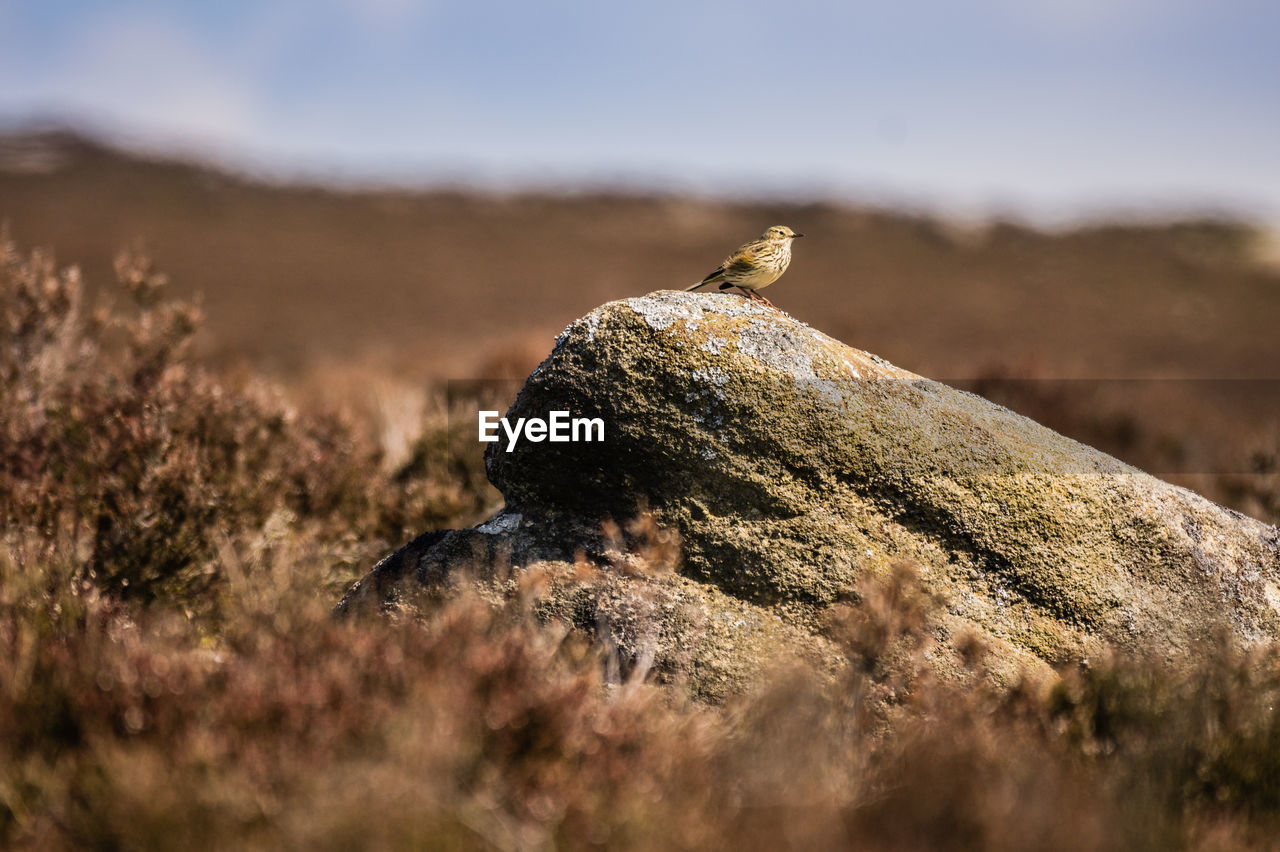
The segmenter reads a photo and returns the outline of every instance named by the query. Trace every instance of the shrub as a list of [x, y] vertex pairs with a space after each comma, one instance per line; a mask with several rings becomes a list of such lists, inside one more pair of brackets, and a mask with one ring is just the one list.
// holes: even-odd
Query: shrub
[[[142, 601], [166, 600], [198, 608], [221, 577], [217, 543], [259, 530], [269, 523], [309, 527], [309, 534], [333, 543], [333, 555], [350, 576], [355, 564], [415, 530], [475, 513], [489, 497], [479, 482], [455, 485], [449, 464], [383, 472], [379, 447], [332, 413], [298, 411], [262, 379], [231, 386], [193, 361], [188, 350], [200, 319], [196, 307], [165, 298], [166, 279], [137, 253], [123, 253], [115, 265], [128, 305], [86, 314], [82, 282], [75, 267], [59, 271], [45, 254], [22, 257], [8, 239], [0, 241], [0, 307], [5, 335], [0, 353], [0, 520], [6, 527], [30, 529], [47, 539], [68, 538], [86, 553], [82, 573], [111, 594]], [[419, 439], [430, 451], [447, 457], [451, 449], [442, 417]]]
[[[334, 589], [411, 531], [470, 520], [490, 499], [469, 445], [448, 430], [449, 401], [437, 394], [401, 460], [391, 464], [368, 424], [291, 403], [264, 379], [231, 382], [199, 364], [188, 351], [199, 312], [165, 298], [165, 280], [134, 253], [117, 264], [127, 303], [89, 312], [78, 275], [1, 241], [0, 256], [0, 845], [45, 848], [116, 847], [750, 848], [1133, 849], [1266, 847], [1275, 835], [1280, 807], [1280, 654], [1270, 645], [1245, 651], [1224, 640], [1183, 664], [1117, 653], [1063, 669], [1055, 686], [996, 688], [985, 679], [980, 642], [961, 643], [958, 680], [936, 673], [932, 626], [943, 603], [928, 595], [908, 562], [864, 582], [831, 611], [828, 633], [849, 664], [833, 678], [781, 660], [776, 675], [720, 708], [694, 704], [679, 691], [644, 680], [649, 664], [621, 667], [614, 647], [547, 617], [537, 570], [512, 574], [505, 597], [461, 581], [446, 594], [407, 603], [387, 619], [333, 620]], [[643, 519], [611, 529], [608, 566], [575, 565], [588, 586], [613, 572], [634, 576], [679, 569], [679, 541]], [[625, 601], [625, 610], [596, 613], [645, 636], [645, 601]]]

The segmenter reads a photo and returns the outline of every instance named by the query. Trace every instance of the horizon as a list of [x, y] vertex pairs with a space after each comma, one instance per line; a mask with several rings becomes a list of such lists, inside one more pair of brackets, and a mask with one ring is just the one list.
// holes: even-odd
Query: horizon
[[[61, 139], [145, 164], [172, 165], [215, 173], [223, 177], [273, 189], [361, 194], [365, 193], [456, 194], [482, 198], [611, 198], [637, 200], [669, 200], [699, 204], [736, 206], [779, 205], [799, 207], [810, 206], [930, 221], [964, 230], [1008, 226], [1050, 233], [1097, 227], [1159, 227], [1206, 223], [1257, 228], [1266, 242], [1267, 257], [1276, 253], [1270, 242], [1280, 243], [1280, 215], [1270, 217], [1221, 205], [1161, 205], [1097, 206], [1050, 213], [994, 204], [985, 209], [950, 207], [925, 198], [861, 195], [790, 189], [691, 189], [675, 182], [641, 176], [586, 176], [575, 181], [487, 178], [442, 170], [414, 175], [386, 176], [308, 169], [286, 170], [252, 158], [237, 158], [233, 152], [205, 149], [179, 141], [139, 137], [52, 118], [38, 118], [10, 123], [0, 116], [0, 145], [17, 140]], [[29, 169], [5, 164], [0, 157], [0, 171], [19, 172]], [[54, 173], [59, 166], [39, 166], [29, 171]]]
[[0, 124], [52, 119], [136, 150], [187, 153], [237, 171], [324, 183], [451, 184], [499, 189], [624, 189], [732, 199], [782, 197], [921, 211], [950, 218], [1010, 218], [1048, 224], [1105, 218], [1161, 218], [1210, 215], [1280, 222], [1280, 116], [1273, 107], [1280, 89], [1280, 11], [1256, 0], [1096, 3], [979, 1], [960, 11], [939, 0], [917, 0], [900, 9], [846, 7], [796, 0], [780, 16], [770, 4], [665, 4], [638, 10], [559, 2], [533, 10], [507, 1], [478, 11], [403, 0], [237, 3], [211, 8], [175, 8], [150, 0], [117, 3], [67, 0], [26, 9], [0, 2]]

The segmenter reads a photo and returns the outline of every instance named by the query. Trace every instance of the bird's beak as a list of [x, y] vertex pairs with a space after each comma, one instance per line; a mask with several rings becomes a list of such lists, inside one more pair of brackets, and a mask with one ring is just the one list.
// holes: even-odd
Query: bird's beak
[[793, 233], [793, 238], [798, 238], [806, 236], [802, 233]]

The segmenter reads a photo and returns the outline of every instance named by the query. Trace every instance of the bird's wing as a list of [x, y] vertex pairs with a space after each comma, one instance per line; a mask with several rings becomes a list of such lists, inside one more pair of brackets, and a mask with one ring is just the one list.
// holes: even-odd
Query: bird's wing
[[726, 272], [747, 273], [756, 267], [762, 254], [767, 250], [767, 244], [763, 241], [758, 240], [746, 244], [741, 247], [722, 262], [720, 270]]
[[756, 240], [742, 246], [723, 260], [718, 268], [706, 276], [697, 286], [723, 282], [727, 273], [745, 274], [754, 269], [757, 264], [759, 256], [768, 247], [764, 241]]

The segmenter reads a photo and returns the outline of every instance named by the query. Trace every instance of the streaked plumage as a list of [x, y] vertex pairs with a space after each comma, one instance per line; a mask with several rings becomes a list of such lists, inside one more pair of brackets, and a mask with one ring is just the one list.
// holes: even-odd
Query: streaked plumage
[[791, 259], [792, 240], [803, 236], [785, 225], [771, 226], [757, 239], [742, 246], [726, 258], [717, 269], [695, 284], [685, 289], [692, 291], [708, 284], [718, 284], [721, 290], [736, 286], [750, 298], [773, 306], [771, 302], [757, 292], [773, 283], [786, 271]]

